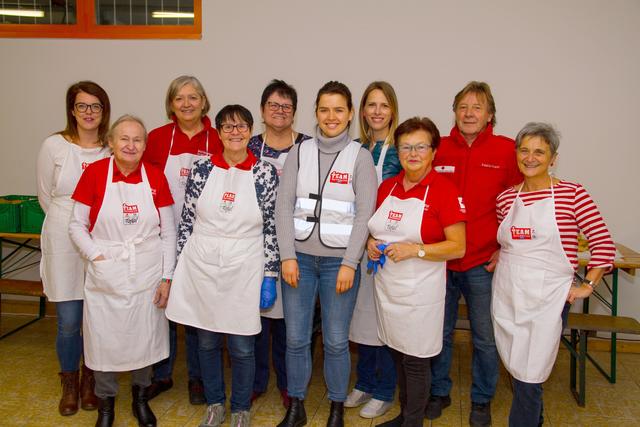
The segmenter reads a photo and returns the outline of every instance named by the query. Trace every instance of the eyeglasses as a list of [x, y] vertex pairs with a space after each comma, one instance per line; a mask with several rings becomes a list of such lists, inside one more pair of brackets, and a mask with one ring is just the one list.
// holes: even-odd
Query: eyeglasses
[[223, 132], [228, 133], [232, 133], [234, 129], [237, 129], [239, 133], [240, 132], [244, 132], [249, 131], [250, 127], [249, 125], [245, 123], [235, 124], [230, 124], [226, 123], [228, 124], [223, 124], [220, 126]]
[[405, 154], [409, 154], [410, 152], [414, 150], [419, 154], [423, 154], [427, 152], [432, 146], [428, 144], [416, 144], [418, 145], [402, 144], [404, 145], [399, 145], [398, 148], [399, 153]]
[[280, 104], [275, 102], [267, 101], [267, 105], [270, 110], [273, 111], [277, 111], [281, 108], [283, 112], [288, 113], [293, 111], [293, 105], [291, 104]]
[[89, 110], [94, 113], [99, 113], [103, 111], [103, 105], [99, 103], [88, 104], [84, 103], [76, 103], [74, 106], [77, 111], [83, 113], [88, 111], [86, 110]]

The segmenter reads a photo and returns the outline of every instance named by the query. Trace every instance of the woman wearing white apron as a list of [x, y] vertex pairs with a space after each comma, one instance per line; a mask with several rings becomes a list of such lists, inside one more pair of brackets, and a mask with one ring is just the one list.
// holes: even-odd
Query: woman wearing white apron
[[[277, 173], [281, 175], [284, 164], [291, 147], [311, 137], [295, 131], [292, 126], [297, 106], [297, 94], [294, 88], [281, 80], [272, 80], [262, 92], [260, 107], [265, 130], [262, 134], [256, 135], [249, 140], [248, 147], [256, 157], [275, 166]], [[285, 360], [286, 346], [286, 330], [282, 302], [280, 277], [278, 277], [276, 288], [277, 296], [274, 305], [270, 308], [261, 310], [261, 332], [257, 335], [255, 343], [255, 359], [256, 369], [253, 390], [252, 401], [266, 392], [269, 378], [269, 347], [271, 347], [271, 355], [278, 388], [284, 407], [288, 407], [289, 400], [287, 392], [286, 364]]]
[[432, 169], [432, 161], [440, 141], [439, 131], [430, 119], [414, 117], [402, 123], [395, 131], [395, 139], [403, 171], [395, 177], [384, 181], [378, 192], [378, 208], [369, 222], [370, 237], [367, 244], [368, 255], [373, 260], [380, 260], [382, 253], [378, 245], [387, 244], [383, 254], [389, 259], [375, 275], [374, 294], [378, 317], [378, 336], [392, 351], [398, 372], [399, 396], [401, 412], [395, 419], [379, 425], [411, 427], [423, 425], [424, 412], [430, 388], [430, 359], [441, 352], [444, 316], [444, 304], [447, 260], [461, 257], [465, 250], [465, 218], [464, 209], [458, 200], [456, 186]]
[[[594, 287], [612, 264], [615, 253], [615, 247], [598, 209], [584, 189], [579, 185], [553, 178], [549, 174], [549, 168], [556, 159], [560, 139], [552, 127], [543, 123], [528, 123], [516, 137], [516, 154], [518, 166], [524, 177], [524, 182], [500, 194], [497, 200], [499, 226], [497, 238], [501, 248], [493, 283], [492, 313], [497, 349], [506, 368], [512, 375], [514, 396], [509, 418], [509, 425], [515, 427], [537, 426], [542, 424], [542, 384], [550, 375], [556, 358], [559, 342], [570, 304], [576, 299], [590, 296]], [[577, 267], [577, 230], [582, 230], [588, 238], [591, 257], [585, 279], [580, 283], [574, 283], [574, 272]]]
[[250, 425], [251, 396], [255, 370], [254, 341], [261, 328], [259, 308], [273, 305], [276, 295], [276, 279], [279, 269], [274, 213], [277, 182], [277, 172], [271, 164], [258, 160], [247, 148], [253, 122], [251, 112], [239, 105], [228, 105], [219, 112], [215, 119], [224, 147], [223, 153], [213, 155], [210, 159], [196, 161], [187, 184], [184, 207], [178, 235], [178, 258], [171, 297], [167, 309], [167, 317], [176, 322], [196, 327], [199, 340], [199, 355], [207, 407], [200, 427], [220, 426], [225, 417], [225, 393], [221, 354], [223, 339], [226, 337], [232, 368], [231, 425], [244, 427]]
[[163, 309], [167, 302], [175, 258], [175, 228], [173, 222], [172, 199], [167, 181], [161, 171], [140, 161], [146, 145], [146, 131], [140, 119], [130, 116], [121, 116], [113, 125], [107, 137], [114, 157], [96, 162], [88, 167], [80, 180], [72, 198], [76, 201], [69, 230], [72, 239], [88, 262], [84, 293], [83, 334], [86, 364], [95, 371], [95, 392], [99, 400], [97, 427], [112, 426], [114, 419], [114, 400], [118, 390], [117, 372], [132, 371], [132, 410], [140, 426], [156, 426], [156, 419], [147, 402], [147, 388], [151, 383], [152, 364], [167, 357], [169, 353], [168, 324]]
[[307, 420], [304, 402], [311, 376], [312, 357], [311, 352], [313, 321], [318, 299], [321, 307], [321, 321], [324, 356], [324, 377], [331, 403], [327, 426], [339, 427], [344, 425], [344, 405], [348, 392], [351, 365], [348, 338], [349, 328], [356, 299], [360, 273], [359, 265], [368, 233], [367, 224], [375, 204], [376, 183], [375, 170], [370, 153], [349, 136], [349, 127], [354, 114], [351, 92], [347, 86], [337, 81], [329, 81], [319, 89], [315, 102], [315, 112], [318, 125], [314, 138], [295, 145], [287, 157], [278, 193], [276, 216], [279, 250], [282, 259], [283, 299], [287, 339], [286, 355], [288, 390], [290, 405], [279, 427], [298, 427], [306, 424]]
[[82, 364], [82, 377], [79, 382], [79, 362], [83, 352], [81, 332], [83, 303], [84, 265], [81, 255], [70, 240], [68, 231], [73, 204], [71, 196], [84, 169], [93, 162], [109, 156], [110, 151], [106, 144], [106, 135], [109, 127], [110, 103], [106, 92], [94, 82], [82, 81], [69, 86], [66, 97], [67, 128], [47, 138], [40, 149], [37, 162], [38, 199], [46, 215], [41, 235], [41, 251], [40, 273], [47, 298], [56, 305], [57, 323], [56, 350], [61, 370], [62, 395], [58, 408], [60, 415], [71, 415], [77, 413], [79, 401], [83, 410], [93, 410], [97, 408], [97, 400], [93, 391], [94, 385], [93, 372]]
[[[360, 417], [373, 418], [383, 415], [391, 408], [396, 386], [396, 369], [389, 349], [378, 339], [377, 324], [373, 290], [374, 282], [373, 275], [367, 271], [368, 256], [365, 252], [361, 264], [361, 280], [350, 329], [350, 340], [358, 344], [358, 355], [356, 385], [345, 401], [345, 407], [355, 407], [365, 404], [360, 411]], [[397, 175], [401, 169], [393, 138], [393, 134], [399, 122], [397, 97], [393, 88], [389, 83], [382, 81], [371, 82], [364, 92], [360, 104], [360, 142], [372, 153], [379, 185], [386, 179]]]
[[[195, 76], [179, 76], [172, 81], [167, 91], [165, 102], [166, 113], [171, 122], [149, 132], [148, 145], [142, 158], [165, 172], [175, 202], [173, 206], [176, 230], [181, 217], [186, 183], [194, 161], [200, 158], [208, 158], [212, 153], [222, 151], [221, 141], [207, 114], [210, 109], [210, 102], [203, 86]], [[200, 371], [197, 334], [194, 328], [185, 325], [185, 338], [189, 401], [195, 405], [205, 403], [203, 386]], [[168, 358], [159, 362], [154, 365], [152, 384], [149, 389], [150, 400], [173, 386], [172, 374], [177, 350], [177, 325], [170, 321], [170, 354]]]

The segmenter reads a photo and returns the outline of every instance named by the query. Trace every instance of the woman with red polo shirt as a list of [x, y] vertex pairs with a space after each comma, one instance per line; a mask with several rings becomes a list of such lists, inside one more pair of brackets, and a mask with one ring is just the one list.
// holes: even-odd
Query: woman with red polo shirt
[[116, 120], [108, 134], [108, 141], [114, 156], [91, 164], [85, 171], [71, 197], [76, 201], [69, 230], [72, 239], [88, 262], [84, 290], [83, 336], [86, 365], [95, 371], [95, 393], [99, 399], [97, 426], [112, 426], [114, 418], [114, 400], [118, 390], [117, 371], [132, 371], [133, 412], [140, 426], [156, 426], [156, 419], [148, 404], [147, 388], [151, 383], [151, 365], [169, 355], [168, 323], [163, 310], [167, 302], [175, 261], [176, 232], [173, 220], [172, 199], [167, 181], [161, 171], [140, 161], [146, 146], [146, 131], [142, 122], [136, 117], [125, 115]]
[[440, 353], [442, 346], [446, 274], [446, 260], [463, 257], [465, 249], [465, 217], [463, 205], [459, 202], [455, 185], [432, 169], [432, 161], [440, 141], [439, 131], [431, 119], [414, 117], [405, 121], [393, 133], [402, 170], [397, 176], [385, 180], [378, 190], [377, 209], [369, 222], [370, 237], [367, 243], [369, 259], [380, 262], [383, 254], [388, 259], [375, 275], [375, 301], [378, 314], [378, 336], [391, 350], [397, 366], [401, 412], [395, 419], [379, 425], [386, 426], [422, 426], [430, 385], [430, 359]]
[[[164, 171], [168, 181], [174, 201], [173, 209], [176, 231], [180, 220], [183, 206], [186, 182], [192, 167], [193, 161], [200, 158], [208, 158], [211, 154], [222, 151], [222, 144], [218, 134], [207, 114], [210, 109], [210, 103], [203, 86], [196, 77], [183, 75], [173, 80], [168, 88], [165, 101], [166, 115], [172, 122], [153, 130], [149, 133], [148, 146], [142, 159]], [[204, 404], [205, 401], [198, 356], [198, 339], [194, 328], [185, 327], [185, 337], [188, 378], [189, 399], [191, 404]], [[170, 357], [154, 365], [153, 381], [149, 391], [150, 400], [173, 386], [172, 374], [177, 348], [176, 324], [170, 321]]]

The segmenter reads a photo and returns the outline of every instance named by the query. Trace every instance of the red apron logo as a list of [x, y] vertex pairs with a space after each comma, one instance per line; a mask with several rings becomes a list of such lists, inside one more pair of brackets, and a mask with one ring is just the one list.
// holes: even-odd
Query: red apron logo
[[228, 213], [232, 211], [234, 206], [236, 194], [232, 192], [225, 192], [224, 194], [223, 192], [222, 202], [220, 205], [221, 212]]
[[390, 210], [388, 214], [388, 216], [387, 220], [385, 224], [385, 229], [388, 231], [396, 231], [403, 216], [403, 214], [404, 213], [391, 210]]
[[512, 239], [517, 240], [531, 240], [534, 236], [533, 230], [530, 228], [523, 228], [512, 226], [510, 230], [511, 230]]
[[138, 223], [139, 217], [139, 212], [138, 205], [132, 204], [134, 205], [129, 205], [124, 202], [122, 206], [123, 216], [123, 225], [134, 225]]
[[88, 162], [82, 162], [81, 166], [83, 171], [91, 164]]
[[187, 168], [181, 168], [180, 171], [180, 176], [183, 177], [188, 177], [190, 173], [191, 169]]
[[349, 173], [344, 173], [336, 171], [332, 171], [330, 175], [330, 183], [343, 184], [348, 184], [349, 182]]

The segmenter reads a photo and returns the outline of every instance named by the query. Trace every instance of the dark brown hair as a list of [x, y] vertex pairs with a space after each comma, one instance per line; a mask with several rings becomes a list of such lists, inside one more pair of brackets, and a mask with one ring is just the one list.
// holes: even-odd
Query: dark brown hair
[[60, 134], [75, 142], [78, 138], [77, 121], [73, 114], [75, 107], [76, 97], [80, 92], [84, 92], [90, 95], [97, 97], [102, 105], [103, 109], [101, 115], [101, 121], [98, 130], [98, 138], [102, 145], [106, 144], [110, 118], [110, 103], [109, 98], [105, 90], [97, 84], [91, 81], [80, 81], [70, 86], [67, 91], [66, 96], [66, 110], [67, 122], [66, 127]]
[[397, 148], [401, 136], [422, 130], [429, 134], [431, 139], [431, 146], [434, 151], [438, 148], [440, 141], [440, 134], [436, 125], [427, 117], [413, 117], [402, 122], [397, 128], [394, 133], [394, 142]]

